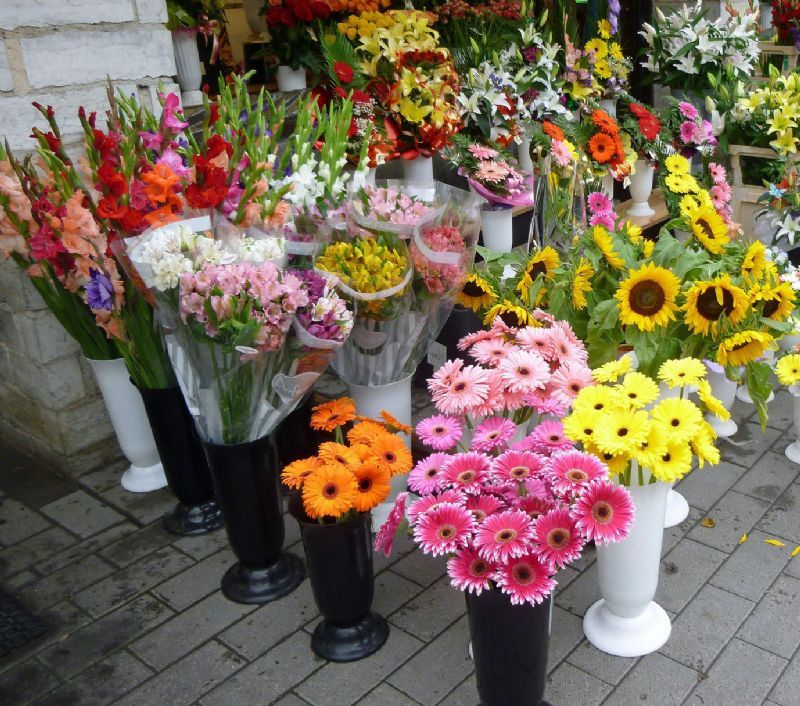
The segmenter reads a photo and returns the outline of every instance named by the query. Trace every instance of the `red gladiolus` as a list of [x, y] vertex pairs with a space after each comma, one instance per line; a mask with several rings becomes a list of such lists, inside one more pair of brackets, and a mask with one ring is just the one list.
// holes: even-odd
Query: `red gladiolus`
[[197, 179], [197, 183], [190, 185], [185, 192], [186, 199], [193, 208], [206, 208], [215, 207], [224, 201], [228, 191], [227, 182], [227, 175], [224, 170], [209, 163], [208, 157], [197, 157], [195, 164]]
[[112, 196], [105, 196], [97, 203], [97, 213], [100, 217], [118, 220], [124, 217], [127, 209], [127, 206], [117, 203], [116, 199]]
[[215, 124], [219, 119], [219, 107], [217, 103], [211, 103], [209, 111], [209, 125]]
[[128, 192], [128, 186], [125, 177], [114, 169], [112, 165], [108, 163], [104, 163], [98, 170], [98, 181], [109, 190], [113, 196], [118, 197]]
[[220, 155], [224, 150], [230, 158], [233, 152], [233, 148], [231, 144], [226, 141], [219, 135], [215, 134], [208, 139], [207, 146], [207, 159], [210, 160]]
[[312, 3], [308, 2], [308, 0], [286, 0], [285, 6], [296, 18], [302, 21], [309, 22], [314, 19], [314, 13], [312, 10]]
[[348, 64], [344, 62], [335, 62], [333, 67], [336, 75], [339, 81], [345, 84], [349, 84], [354, 79], [354, 72], [352, 67]]

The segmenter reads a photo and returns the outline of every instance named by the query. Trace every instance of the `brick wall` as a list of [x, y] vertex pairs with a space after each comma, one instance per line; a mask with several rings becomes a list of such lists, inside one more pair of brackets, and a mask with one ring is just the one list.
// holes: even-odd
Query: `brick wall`
[[[159, 81], [171, 89], [175, 68], [170, 32], [165, 29], [166, 7], [162, 0], [0, 0], [0, 136], [5, 136], [14, 150], [31, 148], [29, 136], [33, 125], [44, 128], [44, 122], [30, 104], [34, 100], [55, 106], [67, 143], [80, 141], [81, 133], [76, 110], [81, 105], [102, 114], [106, 104], [106, 76], [127, 93], [136, 93], [140, 101], [152, 106]], [[13, 263], [0, 262], [0, 435], [75, 476], [121, 456], [90, 368], [81, 360], [78, 346], [68, 337], [47, 310], [37, 292]]]

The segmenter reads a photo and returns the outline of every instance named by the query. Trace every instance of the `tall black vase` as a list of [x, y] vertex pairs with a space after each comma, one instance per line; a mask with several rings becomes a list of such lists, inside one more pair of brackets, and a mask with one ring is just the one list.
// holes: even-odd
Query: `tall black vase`
[[183, 395], [178, 386], [162, 389], [138, 388], [140, 392], [169, 488], [178, 500], [176, 506], [162, 518], [163, 526], [170, 533], [184, 536], [208, 533], [222, 526], [222, 515], [214, 497], [214, 488], [207, 460]]
[[466, 600], [477, 686], [482, 706], [549, 706], [543, 701], [546, 679], [552, 596], [537, 606], [526, 604], [519, 606], [511, 604], [510, 599], [496, 588], [478, 594], [466, 593]]
[[303, 580], [305, 573], [302, 562], [296, 557], [283, 551], [285, 531], [275, 452], [270, 436], [266, 436], [255, 441], [228, 445], [203, 442], [214, 482], [218, 502], [221, 508], [230, 545], [239, 561], [227, 570], [222, 579], [221, 585], [224, 595], [235, 603], [260, 604], [275, 600], [293, 591]]
[[389, 631], [387, 621], [371, 609], [374, 593], [373, 555], [370, 513], [364, 512], [342, 523], [320, 524], [312, 520], [305, 514], [300, 497], [296, 494], [290, 501], [290, 510], [299, 523], [313, 595], [323, 619], [315, 628], [311, 642], [312, 649], [319, 657], [336, 662], [349, 662], [364, 658], [380, 649], [386, 641]]
[[279, 425], [272, 436], [276, 447], [278, 468], [284, 468], [294, 461], [314, 455], [318, 445], [314, 443], [313, 434], [310, 426], [312, 413], [312, 408], [314, 404], [312, 391]]

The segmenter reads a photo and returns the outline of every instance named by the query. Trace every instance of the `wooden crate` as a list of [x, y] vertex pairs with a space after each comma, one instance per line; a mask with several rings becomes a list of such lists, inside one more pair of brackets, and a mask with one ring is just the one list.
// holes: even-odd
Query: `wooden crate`
[[[800, 53], [795, 46], [788, 46], [778, 45], [771, 41], [760, 41], [759, 48], [762, 56], [782, 56], [783, 58], [781, 73], [787, 75], [795, 70], [798, 66], [798, 57], [800, 57]], [[764, 76], [761, 70], [760, 62], [757, 62], [755, 68], [755, 77], [760, 78]]]

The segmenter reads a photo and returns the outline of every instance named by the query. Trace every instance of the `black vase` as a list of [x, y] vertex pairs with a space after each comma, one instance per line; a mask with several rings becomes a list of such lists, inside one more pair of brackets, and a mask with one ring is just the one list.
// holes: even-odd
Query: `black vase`
[[280, 424], [272, 435], [276, 446], [278, 468], [284, 468], [294, 461], [311, 456], [315, 453], [318, 444], [314, 444], [313, 433], [310, 428], [313, 404], [313, 393], [308, 395]]
[[203, 442], [216, 490], [217, 500], [221, 508], [230, 545], [239, 561], [227, 570], [221, 581], [222, 591], [227, 598], [235, 602], [249, 604], [261, 604], [275, 600], [293, 591], [303, 580], [305, 573], [302, 562], [296, 557], [282, 551], [285, 532], [274, 445], [268, 435], [255, 441], [228, 445]]
[[547, 674], [547, 662], [552, 596], [537, 606], [511, 604], [510, 599], [496, 588], [478, 594], [466, 593], [466, 600], [477, 686], [482, 706], [547, 706], [543, 699]]
[[343, 523], [317, 524], [305, 514], [300, 497], [296, 494], [290, 501], [290, 510], [299, 523], [311, 585], [316, 604], [324, 619], [314, 629], [311, 642], [312, 649], [319, 657], [336, 662], [349, 662], [364, 658], [380, 649], [387, 640], [389, 628], [385, 619], [371, 609], [374, 593], [373, 555], [370, 512], [361, 513]]
[[222, 526], [222, 515], [214, 497], [214, 487], [207, 461], [193, 421], [180, 388], [176, 386], [163, 389], [139, 389], [169, 488], [179, 501], [174, 508], [162, 518], [163, 526], [170, 533], [184, 536], [208, 533]]

